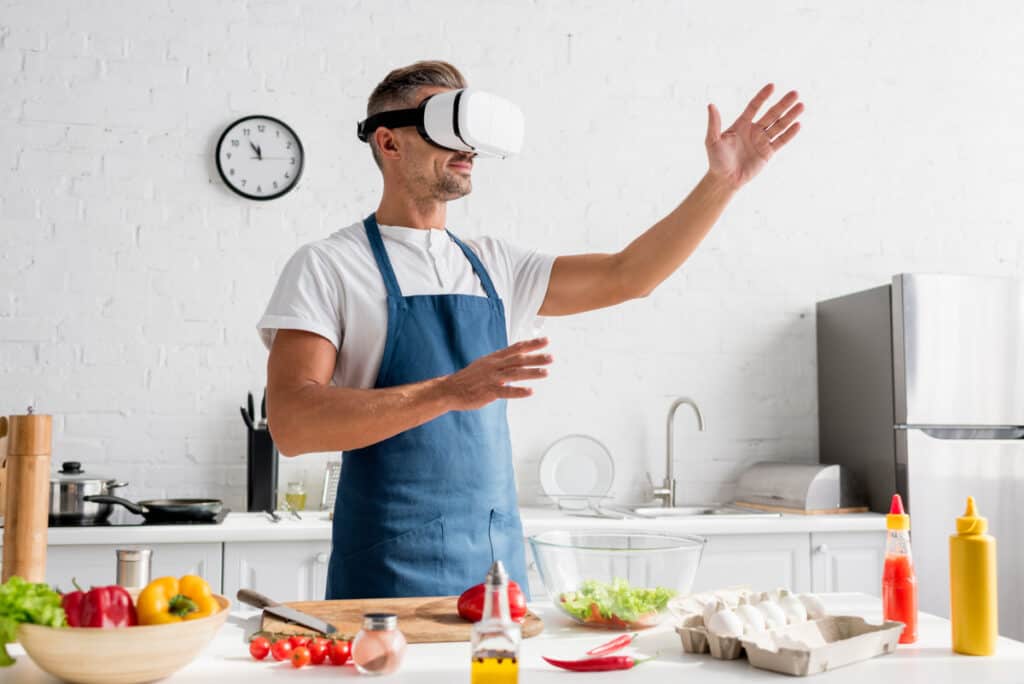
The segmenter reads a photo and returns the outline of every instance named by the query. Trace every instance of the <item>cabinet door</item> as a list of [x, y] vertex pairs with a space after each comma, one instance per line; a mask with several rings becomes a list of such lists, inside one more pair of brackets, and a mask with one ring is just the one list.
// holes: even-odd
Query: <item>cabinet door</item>
[[326, 591], [327, 571], [330, 552], [330, 542], [303, 541], [299, 542], [268, 542], [224, 543], [224, 594], [233, 598], [240, 588], [250, 588], [280, 602], [324, 599]]
[[719, 535], [707, 537], [707, 542], [695, 582], [694, 591], [701, 591], [748, 584], [754, 590], [768, 590], [783, 587], [799, 592], [809, 591], [811, 586], [809, 534], [764, 534], [760, 535]]
[[811, 535], [812, 586], [814, 592], [860, 592], [875, 596], [880, 596], [885, 547], [885, 534], [878, 532], [834, 532], [830, 533], [815, 533]]
[[50, 545], [47, 550], [47, 582], [64, 590], [72, 588], [72, 577], [83, 587], [108, 585], [116, 582], [116, 550], [126, 548], [152, 548], [151, 578], [169, 575], [177, 577], [187, 574], [195, 574], [204, 578], [216, 593], [222, 593], [222, 546], [219, 542], [211, 543], [155, 544], [140, 545], [134, 544], [110, 545]]

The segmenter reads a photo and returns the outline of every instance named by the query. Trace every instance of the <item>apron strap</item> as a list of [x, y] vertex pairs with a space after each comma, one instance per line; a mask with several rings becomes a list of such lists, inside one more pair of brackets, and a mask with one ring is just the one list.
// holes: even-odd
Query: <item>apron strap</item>
[[500, 301], [490, 276], [476, 254], [466, 245], [462, 241], [449, 231], [446, 231], [450, 237], [460, 248], [468, 260], [480, 280], [482, 286], [488, 298], [494, 302]]
[[390, 260], [387, 254], [374, 212], [363, 221], [364, 226], [372, 251], [385, 284], [388, 295], [393, 298], [401, 298], [402, 294]]

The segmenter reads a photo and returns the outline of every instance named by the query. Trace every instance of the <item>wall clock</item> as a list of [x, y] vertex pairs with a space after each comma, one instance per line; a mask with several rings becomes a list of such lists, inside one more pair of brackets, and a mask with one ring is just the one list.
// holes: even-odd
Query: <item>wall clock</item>
[[291, 127], [278, 119], [264, 115], [253, 115], [239, 119], [228, 126], [219, 139], [216, 149], [217, 168], [225, 184], [235, 192], [244, 197], [255, 200], [271, 200], [282, 196], [295, 187], [303, 170], [304, 154], [301, 142]]

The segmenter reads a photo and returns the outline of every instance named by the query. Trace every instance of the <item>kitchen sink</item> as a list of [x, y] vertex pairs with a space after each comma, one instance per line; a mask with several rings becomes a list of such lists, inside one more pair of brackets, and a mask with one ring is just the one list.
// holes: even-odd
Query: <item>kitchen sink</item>
[[779, 513], [768, 512], [734, 506], [718, 504], [694, 505], [671, 507], [649, 506], [625, 506], [610, 504], [600, 506], [600, 512], [612, 517], [639, 518], [675, 518], [709, 516], [720, 516], [732, 518], [762, 517], [780, 517]]
[[731, 506], [715, 505], [695, 505], [691, 506], [663, 507], [636, 507], [631, 510], [639, 516], [656, 518], [667, 517], [712, 516], [747, 517], [780, 517], [778, 513], [768, 512]]

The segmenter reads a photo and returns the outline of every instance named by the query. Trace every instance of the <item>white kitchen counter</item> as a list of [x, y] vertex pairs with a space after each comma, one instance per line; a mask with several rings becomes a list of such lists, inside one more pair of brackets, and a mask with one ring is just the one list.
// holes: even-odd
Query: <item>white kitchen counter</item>
[[[331, 536], [331, 522], [325, 513], [317, 511], [303, 511], [301, 522], [282, 512], [282, 522], [272, 524], [263, 513], [230, 513], [221, 525], [153, 525], [86, 527], [53, 527], [48, 529], [48, 544], [54, 545], [187, 543], [220, 542], [330, 541]], [[873, 531], [884, 531], [884, 516], [874, 513], [841, 515], [761, 517], [701, 516], [644, 520], [614, 520], [591, 517], [573, 516], [553, 508], [525, 507], [521, 511], [525, 534], [529, 535], [552, 529], [642, 530], [711, 535]]]
[[[757, 681], [792, 682], [787, 676], [754, 669], [745, 660], [717, 661], [706, 655], [685, 655], [670, 623], [643, 633], [636, 643], [636, 651], [644, 655], [657, 655], [657, 659], [630, 671], [584, 676], [553, 669], [541, 660], [541, 655], [572, 659], [611, 637], [611, 633], [588, 630], [570, 623], [549, 604], [537, 603], [530, 607], [544, 618], [547, 627], [542, 635], [524, 642], [521, 652], [520, 680], [523, 684], [578, 681], [631, 682], [703, 682], [711, 684], [728, 684]], [[984, 658], [955, 655], [950, 650], [950, 624], [945, 620], [921, 613], [919, 623], [919, 644], [901, 647], [894, 653], [813, 677], [814, 684], [908, 684], [915, 682], [1021, 682], [1024, 669], [1024, 644], [1000, 638], [997, 656]], [[353, 667], [311, 666], [295, 672], [288, 663], [259, 662], [249, 659], [244, 637], [255, 628], [258, 617], [252, 611], [240, 611], [233, 613], [217, 637], [198, 659], [166, 681], [172, 684], [245, 681], [254, 684], [261, 682], [303, 681], [358, 677]], [[412, 645], [399, 672], [375, 681], [401, 683], [468, 682], [470, 653], [466, 643]], [[832, 614], [860, 615], [877, 623], [882, 619], [879, 599], [857, 594], [822, 595], [827, 609]], [[7, 684], [48, 684], [56, 681], [39, 670], [17, 644], [8, 646], [18, 662], [10, 669], [0, 671], [0, 678]]]

